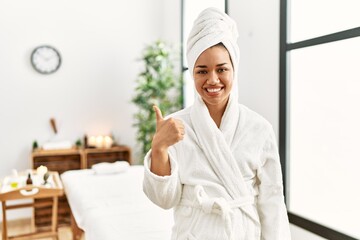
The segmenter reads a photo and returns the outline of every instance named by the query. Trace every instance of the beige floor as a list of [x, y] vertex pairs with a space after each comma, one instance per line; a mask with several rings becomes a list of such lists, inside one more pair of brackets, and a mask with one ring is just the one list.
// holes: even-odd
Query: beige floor
[[[31, 228], [31, 219], [21, 219], [19, 220], [13, 221], [9, 221], [8, 224], [8, 236], [11, 236], [21, 234], [29, 233], [32, 231]], [[72, 240], [72, 236], [70, 227], [59, 227], [59, 240]], [[42, 240], [49, 240], [52, 238], [42, 238]], [[2, 231], [2, 224], [1, 222], [1, 228], [0, 228]], [[0, 234], [1, 238], [0, 239], [2, 239], [2, 234]]]

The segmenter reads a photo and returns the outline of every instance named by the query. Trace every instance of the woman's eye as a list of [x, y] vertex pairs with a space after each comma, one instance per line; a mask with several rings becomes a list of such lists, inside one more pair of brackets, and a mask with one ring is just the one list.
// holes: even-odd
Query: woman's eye
[[224, 72], [227, 70], [224, 68], [220, 68], [222, 69], [218, 69], [218, 71], [219, 73]]
[[198, 71], [197, 74], [206, 74], [208, 72], [206, 71]]

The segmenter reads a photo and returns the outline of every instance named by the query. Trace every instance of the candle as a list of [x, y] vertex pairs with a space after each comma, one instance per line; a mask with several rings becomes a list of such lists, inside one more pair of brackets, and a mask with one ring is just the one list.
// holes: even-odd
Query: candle
[[38, 167], [36, 171], [37, 173], [37, 175], [44, 176], [44, 175], [48, 170], [46, 166], [41, 165], [41, 166]]
[[104, 139], [104, 147], [107, 148], [111, 148], [111, 147], [113, 143], [113, 139], [109, 136], [105, 136]]
[[95, 146], [98, 148], [102, 148], [104, 144], [104, 137], [100, 135], [96, 137], [96, 141]]
[[88, 144], [89, 146], [94, 147], [96, 146], [96, 137], [94, 136], [90, 136], [88, 140]]
[[114, 142], [112, 138], [112, 137], [105, 135], [106, 136], [100, 135], [96, 136], [90, 136], [88, 140], [88, 145], [92, 147], [101, 148], [111, 148]]

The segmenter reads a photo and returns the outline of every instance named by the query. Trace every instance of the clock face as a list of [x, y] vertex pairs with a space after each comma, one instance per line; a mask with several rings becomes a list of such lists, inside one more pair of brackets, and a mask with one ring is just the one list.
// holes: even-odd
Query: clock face
[[58, 51], [54, 48], [50, 46], [44, 45], [45, 46], [40, 46], [34, 49], [31, 55], [31, 62], [34, 69], [40, 73], [45, 74], [49, 74], [54, 72], [59, 69], [59, 68], [61, 64], [61, 57]]

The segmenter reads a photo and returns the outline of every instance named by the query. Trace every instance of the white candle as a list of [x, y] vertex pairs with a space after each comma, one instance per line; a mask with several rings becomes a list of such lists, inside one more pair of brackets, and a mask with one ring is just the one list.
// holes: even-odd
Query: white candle
[[42, 176], [46, 175], [45, 174], [48, 170], [46, 166], [41, 165], [41, 166], [38, 167], [36, 171], [38, 175]]
[[97, 148], [102, 148], [104, 145], [104, 137], [100, 135], [96, 137], [96, 144], [95, 144]]
[[111, 147], [113, 143], [113, 139], [109, 136], [105, 136], [104, 139], [104, 147], [107, 148], [111, 148]]
[[88, 140], [88, 145], [92, 147], [96, 146], [96, 137], [94, 136], [90, 136]]

